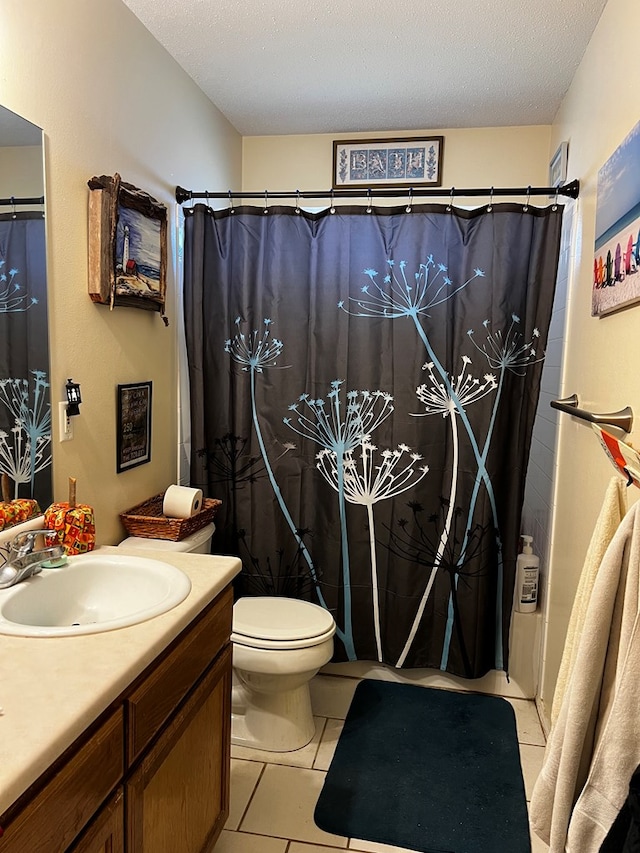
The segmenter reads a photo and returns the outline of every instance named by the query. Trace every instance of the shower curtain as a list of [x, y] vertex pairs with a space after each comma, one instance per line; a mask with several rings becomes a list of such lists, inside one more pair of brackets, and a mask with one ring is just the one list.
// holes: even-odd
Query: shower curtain
[[508, 641], [524, 484], [556, 277], [562, 209], [500, 204], [470, 211], [438, 205], [392, 208], [341, 207], [315, 214], [284, 207], [213, 211], [201, 204], [185, 211], [185, 322], [191, 398], [191, 484], [224, 501], [217, 522], [215, 551], [238, 554], [244, 563], [237, 594], [287, 595], [311, 600], [330, 610], [337, 623], [335, 660], [374, 660], [400, 667], [436, 667], [471, 679], [508, 666]]
[[41, 506], [46, 507], [52, 500], [51, 471], [51, 419], [49, 385], [49, 361], [46, 274], [45, 221], [41, 212], [0, 214], [0, 473], [7, 473], [13, 484], [13, 497], [36, 498]]

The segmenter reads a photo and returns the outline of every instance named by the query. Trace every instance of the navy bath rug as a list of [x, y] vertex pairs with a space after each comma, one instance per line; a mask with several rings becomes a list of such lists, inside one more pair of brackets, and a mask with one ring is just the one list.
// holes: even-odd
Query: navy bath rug
[[332, 834], [397, 846], [424, 853], [527, 853], [531, 851], [527, 807], [513, 707], [506, 700], [496, 697], [448, 691], [366, 679], [358, 685], [314, 813], [317, 827]]

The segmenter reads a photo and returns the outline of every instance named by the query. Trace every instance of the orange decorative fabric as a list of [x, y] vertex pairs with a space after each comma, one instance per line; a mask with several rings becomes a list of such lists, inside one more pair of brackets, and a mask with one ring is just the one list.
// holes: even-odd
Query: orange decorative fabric
[[41, 511], [39, 505], [35, 500], [27, 499], [17, 499], [9, 502], [0, 502], [0, 530], [7, 528], [27, 520], [32, 517], [38, 515]]
[[95, 525], [93, 508], [87, 505], [77, 504], [71, 508], [67, 501], [51, 505], [46, 511], [44, 517], [44, 525], [47, 529], [55, 531], [57, 543], [63, 545], [68, 555], [84, 553], [94, 550], [95, 544]]

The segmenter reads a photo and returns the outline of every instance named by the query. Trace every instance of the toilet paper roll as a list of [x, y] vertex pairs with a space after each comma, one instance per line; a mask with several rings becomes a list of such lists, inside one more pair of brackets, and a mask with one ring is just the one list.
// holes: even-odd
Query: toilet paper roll
[[193, 488], [176, 485], [170, 485], [166, 490], [163, 501], [163, 514], [168, 517], [179, 518], [189, 518], [202, 510], [203, 504], [203, 495], [202, 490]]

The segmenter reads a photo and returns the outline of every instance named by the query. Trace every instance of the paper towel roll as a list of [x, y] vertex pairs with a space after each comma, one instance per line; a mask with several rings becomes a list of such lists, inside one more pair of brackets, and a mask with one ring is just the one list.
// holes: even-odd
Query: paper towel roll
[[203, 505], [203, 495], [202, 490], [193, 488], [176, 485], [170, 485], [166, 490], [163, 501], [163, 514], [168, 517], [181, 518], [190, 518], [202, 509]]

